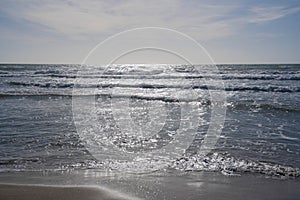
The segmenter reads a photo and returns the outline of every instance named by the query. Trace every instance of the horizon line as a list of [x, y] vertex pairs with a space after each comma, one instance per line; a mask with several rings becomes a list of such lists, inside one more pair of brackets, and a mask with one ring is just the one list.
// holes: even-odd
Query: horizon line
[[[262, 64], [271, 65], [277, 65], [284, 64], [295, 65], [300, 64], [300, 61], [299, 63], [291, 62], [277, 62], [273, 63], [269, 62], [260, 62], [262, 63], [256, 62], [252, 63], [246, 62], [245, 63], [241, 62], [240, 63], [236, 62], [238, 63], [202, 63], [192, 64], [193, 65], [258, 65]], [[79, 63], [44, 63], [40, 62], [34, 63], [26, 62], [20, 63], [22, 62], [0, 62], [0, 65], [6, 65], [4, 64], [11, 65], [23, 65], [21, 64], [28, 65], [39, 65], [37, 64], [44, 65], [85, 65], [85, 64]], [[176, 63], [115, 63], [115, 65], [149, 65], [153, 64], [158, 65], [190, 65], [190, 64]], [[98, 65], [107, 65], [105, 64], [96, 64]], [[94, 64], [86, 64], [87, 65], [96, 65]]]

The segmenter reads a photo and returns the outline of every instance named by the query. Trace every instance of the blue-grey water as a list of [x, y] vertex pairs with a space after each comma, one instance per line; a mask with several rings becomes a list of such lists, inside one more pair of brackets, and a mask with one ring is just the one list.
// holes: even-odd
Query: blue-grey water
[[[129, 99], [131, 116], [137, 125], [141, 126], [149, 121], [149, 111], [146, 106], [152, 104], [164, 107], [171, 112], [184, 104], [194, 104], [199, 108], [201, 115], [201, 121], [196, 138], [185, 154], [170, 162], [167, 168], [171, 170], [190, 171], [212, 171], [218, 173], [229, 174], [258, 173], [273, 176], [285, 176], [300, 177], [300, 171], [300, 72], [300, 65], [281, 64], [273, 65], [218, 65], [219, 74], [209, 73], [201, 73], [195, 70], [196, 66], [184, 65], [118, 65], [107, 69], [103, 73], [104, 67], [82, 66], [78, 65], [0, 64], [0, 172], [17, 171], [71, 170], [82, 169], [104, 169], [117, 170], [123, 167], [118, 159], [107, 161], [96, 159], [86, 146], [86, 142], [79, 136], [74, 123], [72, 109], [72, 98], [86, 98], [72, 95], [76, 78], [85, 80], [76, 87], [86, 91], [91, 90], [96, 99], [99, 122], [102, 126], [101, 131], [106, 133], [116, 148], [128, 148], [134, 149], [138, 142], [119, 133], [115, 126], [114, 117], [110, 108], [112, 99], [117, 98], [121, 102]], [[205, 133], [209, 124], [211, 107], [208, 89], [225, 91], [227, 99], [226, 105], [227, 109], [223, 132], [212, 152], [204, 156], [197, 152], [201, 144], [201, 138]], [[171, 96], [182, 92], [190, 82], [194, 84], [189, 89], [201, 94], [201, 100], [182, 101]], [[207, 79], [221, 79], [224, 83], [224, 88], [211, 87], [201, 80]], [[116, 89], [113, 96], [106, 93], [111, 89]], [[172, 135], [165, 138], [164, 142], [170, 142]], [[78, 78], [77, 70], [82, 70], [86, 73], [81, 73]], [[97, 141], [97, 137], [91, 139]]]

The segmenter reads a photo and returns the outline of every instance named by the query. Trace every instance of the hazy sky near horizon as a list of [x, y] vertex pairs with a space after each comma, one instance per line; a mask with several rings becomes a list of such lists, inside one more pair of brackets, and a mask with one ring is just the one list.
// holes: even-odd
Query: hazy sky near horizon
[[[0, 0], [0, 28], [1, 32], [0, 39], [0, 63], [81, 63], [84, 58], [93, 47], [110, 36], [122, 31], [139, 27], [151, 26], [168, 28], [176, 30], [191, 36], [206, 48], [216, 63], [300, 63], [300, 0], [239, 0], [217, 1], [187, 0], [157, 0], [152, 1], [134, 0], [108, 0], [104, 1], [88, 0], [83, 1], [53, 0]], [[184, 48], [184, 44], [180, 43], [176, 44], [179, 48]], [[175, 62], [170, 56], [170, 63]]]

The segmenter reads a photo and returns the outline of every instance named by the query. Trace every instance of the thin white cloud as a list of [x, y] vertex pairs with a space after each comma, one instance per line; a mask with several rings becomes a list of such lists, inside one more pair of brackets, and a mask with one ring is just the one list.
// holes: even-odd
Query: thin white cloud
[[32, 23], [41, 25], [47, 31], [60, 35], [64, 35], [71, 39], [84, 39], [101, 35], [109, 35], [127, 29], [146, 26], [157, 26], [171, 28], [187, 33], [198, 39], [203, 40], [219, 38], [225, 37], [237, 33], [240, 27], [252, 23], [264, 23], [279, 19], [296, 12], [300, 11], [300, 7], [287, 8], [284, 6], [257, 6], [251, 7], [251, 4], [246, 6], [238, 3], [232, 4], [227, 4], [223, 3], [213, 4], [203, 0], [195, 1], [173, 0], [155, 0], [151, 1], [131, 0], [117, 1], [119, 0], [108, 0], [104, 1], [90, 0], [81, 1], [79, 0], [71, 1], [67, 0], [63, 1], [59, 0], [36, 0], [20, 1], [16, 0], [13, 6], [5, 11], [16, 19], [22, 19]]
[[276, 20], [284, 17], [288, 15], [293, 14], [300, 11], [300, 7], [287, 8], [283, 6], [267, 7], [258, 7], [256, 6], [251, 9], [252, 14], [249, 20], [249, 22], [254, 23], [261, 23]]
[[203, 1], [194, 3], [190, 3], [180, 0], [140, 1], [136, 0], [130, 1], [97, 1], [93, 0], [81, 1], [55, 1], [45, 0], [41, 3], [35, 3], [32, 1], [25, 6], [21, 7], [19, 13], [11, 12], [15, 17], [22, 18], [28, 21], [45, 26], [52, 32], [65, 35], [73, 39], [78, 39], [101, 34], [109, 34], [126, 29], [145, 26], [158, 26], [176, 29], [182, 31], [189, 33], [200, 39], [206, 39], [222, 37], [232, 34], [232, 27], [227, 26], [224, 22], [217, 21], [227, 16], [236, 6], [212, 5], [208, 4]]

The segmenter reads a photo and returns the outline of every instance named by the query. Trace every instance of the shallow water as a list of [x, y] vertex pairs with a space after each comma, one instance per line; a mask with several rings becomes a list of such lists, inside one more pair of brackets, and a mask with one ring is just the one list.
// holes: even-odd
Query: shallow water
[[[73, 65], [10, 65], [0, 64], [0, 171], [61, 171], [93, 169], [106, 169], [118, 171], [128, 170], [139, 173], [151, 169], [156, 170], [201, 171], [220, 172], [226, 175], [250, 173], [274, 176], [299, 177], [300, 131], [299, 123], [300, 119], [300, 65], [218, 65], [219, 74], [211, 73], [206, 66], [167, 65], [116, 65], [109, 68]], [[116, 148], [131, 152], [148, 151], [161, 148], [172, 141], [177, 134], [178, 124], [192, 122], [196, 115], [198, 123], [197, 133], [193, 142], [184, 155], [176, 157], [167, 155], [162, 159], [151, 160], [139, 157], [140, 162], [135, 162], [122, 156], [105, 147], [109, 144]], [[223, 131], [214, 149], [207, 155], [200, 154], [199, 150], [210, 123], [211, 112], [213, 108], [210, 92], [223, 90], [226, 94], [227, 100], [226, 105], [227, 111]], [[83, 131], [89, 133], [87, 138], [76, 130], [72, 109], [72, 100], [77, 99], [84, 102], [91, 96], [95, 98], [95, 107], [93, 111], [99, 123], [97, 130], [105, 135], [106, 141], [97, 134], [90, 134], [88, 127], [83, 127]], [[184, 106], [188, 106], [198, 113], [184, 116], [180, 111]], [[223, 80], [224, 88], [211, 84], [210, 80]], [[129, 126], [117, 124], [125, 120], [129, 117], [133, 120]], [[72, 96], [74, 88], [81, 89], [84, 95]], [[86, 123], [87, 119], [77, 119], [78, 122]], [[130, 109], [124, 111], [123, 105], [127, 104]], [[84, 112], [87, 108], [83, 106], [80, 111]]]

